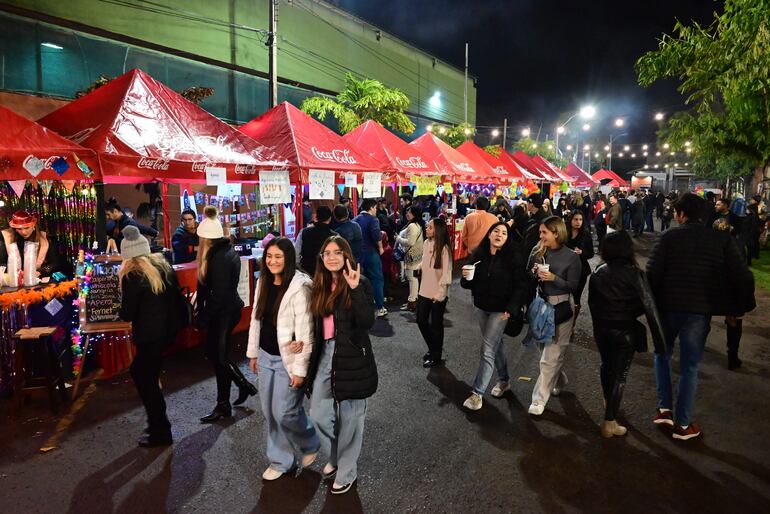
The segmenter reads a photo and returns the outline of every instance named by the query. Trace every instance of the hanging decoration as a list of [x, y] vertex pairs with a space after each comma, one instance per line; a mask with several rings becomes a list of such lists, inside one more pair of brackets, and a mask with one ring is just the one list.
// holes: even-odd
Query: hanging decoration
[[83, 354], [82, 343], [81, 324], [85, 323], [86, 307], [87, 298], [90, 292], [90, 285], [94, 270], [94, 257], [91, 253], [85, 254], [82, 250], [79, 254], [76, 269], [77, 282], [79, 282], [79, 290], [78, 295], [73, 301], [74, 311], [78, 319], [73, 325], [71, 333], [71, 349], [73, 357], [72, 373], [75, 377], [80, 373]]
[[21, 198], [25, 188], [26, 184], [26, 180], [22, 179], [22, 180], [9, 181], [8, 183], [16, 196], [16, 197]]
[[13, 292], [3, 293], [0, 297], [0, 308], [6, 310], [16, 304], [29, 306], [40, 303], [44, 301], [48, 302], [54, 298], [61, 298], [70, 294], [77, 286], [77, 280], [72, 280], [40, 289], [20, 289]]

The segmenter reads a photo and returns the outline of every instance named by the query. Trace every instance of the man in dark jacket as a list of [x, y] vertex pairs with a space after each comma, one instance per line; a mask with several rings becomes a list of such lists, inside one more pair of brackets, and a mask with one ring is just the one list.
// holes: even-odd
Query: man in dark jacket
[[527, 206], [530, 218], [527, 224], [526, 231], [524, 237], [524, 246], [523, 250], [525, 258], [528, 258], [532, 250], [539, 241], [539, 227], [543, 220], [547, 218], [548, 214], [543, 209], [543, 197], [538, 193], [532, 193], [527, 199]]
[[[736, 245], [728, 233], [709, 229], [701, 222], [705, 209], [705, 200], [695, 194], [687, 193], [674, 203], [675, 218], [679, 225], [664, 232], [652, 253], [647, 266], [648, 278], [667, 332], [666, 353], [655, 355], [655, 367], [658, 395], [658, 409], [653, 422], [674, 426], [674, 439], [685, 440], [700, 436], [700, 428], [691, 420], [698, 380], [698, 369], [709, 331], [712, 315], [733, 315], [737, 306], [746, 313], [753, 309], [753, 276], [741, 258]], [[680, 374], [676, 411], [672, 415], [673, 401], [671, 377], [671, 361], [676, 337], [680, 346]]]
[[648, 191], [643, 200], [645, 211], [646, 230], [649, 232], [654, 232], [654, 226], [653, 215], [656, 204], [655, 196], [650, 192]]
[[607, 209], [605, 221], [608, 228], [608, 232], [622, 230], [624, 229], [624, 213], [616, 193], [611, 193], [608, 198], [610, 206]]
[[[297, 264], [312, 277], [315, 273], [317, 258], [324, 242], [329, 236], [337, 234], [330, 228], [330, 223], [332, 215], [331, 209], [327, 206], [321, 205], [316, 210], [316, 219], [314, 224], [303, 229], [298, 236], [295, 242], [296, 253], [298, 261]], [[344, 206], [343, 209], [347, 210]]]
[[181, 219], [181, 224], [177, 229], [172, 237], [172, 244], [174, 259], [174, 264], [181, 264], [195, 261], [197, 254], [197, 250], [199, 243], [199, 239], [196, 232], [197, 226], [196, 213], [190, 209], [186, 209], [182, 212]]
[[356, 223], [349, 219], [349, 214], [347, 208], [339, 203], [334, 209], [334, 216], [336, 223], [335, 232], [347, 240], [351, 247], [352, 252], [356, 262], [361, 262], [362, 254], [362, 236], [361, 227]]

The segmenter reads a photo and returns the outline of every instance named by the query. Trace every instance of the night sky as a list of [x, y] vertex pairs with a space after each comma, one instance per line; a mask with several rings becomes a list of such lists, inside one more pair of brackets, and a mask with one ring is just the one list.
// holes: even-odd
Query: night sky
[[[688, 23], [692, 20], [707, 24], [713, 19], [713, 12], [721, 10], [721, 3], [708, 0], [652, 0], [632, 2], [601, 0], [584, 1], [572, 0], [388, 0], [336, 0], [334, 4], [461, 68], [464, 61], [464, 42], [470, 43], [470, 74], [478, 77], [477, 100], [477, 125], [502, 127], [503, 117], [509, 118], [509, 140], [520, 137], [522, 127], [531, 127], [534, 138], [540, 128], [540, 141], [548, 134], [551, 138], [558, 122], [563, 122], [584, 104], [596, 105], [598, 116], [591, 122], [593, 138], [603, 146], [617, 116], [627, 120], [623, 131], [631, 133], [620, 141], [631, 144], [654, 143], [657, 125], [652, 118], [657, 110], [668, 113], [685, 108], [674, 81], [660, 82], [647, 89], [638, 86], [633, 63], [646, 51], [655, 49], [662, 32], [671, 33], [676, 19]], [[478, 143], [487, 144], [490, 129], [479, 128]], [[613, 163], [613, 168], [639, 166], [638, 162]], [[580, 129], [576, 119], [568, 128]]]

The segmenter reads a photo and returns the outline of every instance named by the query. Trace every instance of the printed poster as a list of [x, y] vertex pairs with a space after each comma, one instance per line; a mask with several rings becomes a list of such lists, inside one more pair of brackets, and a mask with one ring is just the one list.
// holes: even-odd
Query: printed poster
[[363, 175], [363, 179], [362, 198], [377, 198], [381, 197], [381, 181], [382, 173], [366, 172]]
[[241, 257], [241, 263], [239, 279], [237, 290], [238, 294], [244, 303], [245, 308], [246, 307], [250, 306], [251, 294], [250, 294], [249, 271], [250, 270], [248, 257]]
[[222, 185], [226, 184], [226, 168], [222, 167], [212, 167], [208, 166], [205, 167], [206, 179], [206, 185], [209, 186]]
[[309, 200], [327, 200], [334, 199], [334, 180], [335, 172], [330, 170], [321, 170], [309, 169]]
[[414, 194], [414, 196], [429, 195], [436, 195], [437, 177], [433, 176], [417, 176], [413, 175], [411, 178], [411, 182], [415, 183], [416, 187]]
[[264, 205], [272, 205], [291, 202], [291, 193], [288, 170], [280, 170], [276, 171], [259, 171], [259, 181], [260, 203]]
[[357, 175], [352, 173], [346, 173], [345, 176], [345, 187], [348, 188], [355, 188], [358, 186], [357, 179]]

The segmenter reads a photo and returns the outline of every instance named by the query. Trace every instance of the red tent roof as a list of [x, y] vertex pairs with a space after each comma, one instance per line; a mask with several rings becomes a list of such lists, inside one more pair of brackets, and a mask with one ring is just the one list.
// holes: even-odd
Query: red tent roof
[[288, 167], [287, 161], [263, 145], [249, 138], [140, 70], [134, 69], [87, 95], [68, 104], [39, 120], [42, 125], [53, 129], [72, 140], [96, 151], [99, 155], [105, 182], [145, 182], [155, 179], [173, 181], [205, 181], [205, 166], [225, 167], [229, 180], [240, 182], [258, 180], [258, 170]]
[[554, 165], [549, 161], [540, 155], [537, 155], [531, 158], [536, 164], [547, 171], [551, 175], [569, 183], [573, 183], [575, 180], [570, 176], [562, 172], [559, 168]]
[[400, 174], [402, 180], [409, 183], [409, 177], [414, 174], [424, 174], [433, 175], [442, 173], [434, 161], [422, 153], [418, 148], [407, 143], [375, 121], [368, 120], [349, 133], [343, 136], [346, 141], [361, 151], [366, 153], [376, 160], [387, 163]]
[[[371, 157], [365, 152], [353, 147], [350, 143], [330, 129], [286, 101], [257, 117], [239, 128], [242, 132], [271, 146], [279, 153], [285, 156], [300, 169], [302, 183], [307, 183], [309, 168], [343, 172], [388, 171], [386, 164]], [[382, 182], [396, 182], [397, 178], [392, 172], [383, 174]], [[337, 181], [344, 182], [344, 173], [339, 173]]]
[[504, 163], [512, 174], [520, 176], [523, 180], [533, 180], [535, 181], [542, 180], [540, 176], [530, 172], [523, 166], [515, 160], [509, 152], [503, 149], [499, 157], [499, 160]]
[[576, 180], [575, 185], [578, 187], [589, 187], [594, 185], [598, 183], [598, 180], [596, 180], [574, 163], [570, 162], [563, 172], [571, 176]]
[[519, 150], [512, 154], [511, 157], [523, 167], [532, 174], [537, 176], [539, 181], [545, 181], [554, 182], [559, 180], [550, 174], [540, 166], [535, 163], [530, 156]]
[[509, 173], [508, 166], [498, 159], [471, 141], [465, 141], [456, 149], [461, 153], [472, 159], [483, 162], [491, 169], [492, 173], [491, 178], [497, 182], [508, 184], [521, 179], [517, 169]]
[[478, 183], [486, 183], [489, 179], [485, 173], [476, 169], [478, 165], [431, 133], [428, 132], [408, 144], [416, 147], [437, 164], [444, 174], [453, 176], [456, 181]]
[[630, 184], [618, 175], [612, 171], [605, 169], [601, 169], [593, 174], [592, 178], [596, 180], [611, 179], [617, 181], [619, 185], [624, 187]]
[[[0, 171], [4, 180], [38, 179], [43, 180], [69, 180], [100, 179], [99, 165], [95, 152], [69, 141], [56, 133], [3, 107], [0, 107]], [[85, 168], [85, 172], [78, 167], [78, 160], [83, 162], [79, 165]], [[61, 157], [65, 162], [56, 162]], [[58, 174], [55, 168], [63, 172]]]

